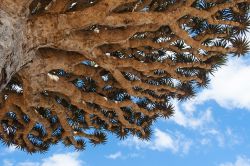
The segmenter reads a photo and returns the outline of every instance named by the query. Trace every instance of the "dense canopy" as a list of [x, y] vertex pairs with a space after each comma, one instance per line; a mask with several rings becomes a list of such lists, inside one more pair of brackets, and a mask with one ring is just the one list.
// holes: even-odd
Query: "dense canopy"
[[[209, 75], [226, 62], [227, 56], [242, 56], [248, 52], [249, 46], [246, 36], [249, 26], [249, 0], [21, 0], [2, 0], [0, 7], [0, 21], [5, 13], [21, 25], [21, 33], [26, 37], [22, 46], [22, 55], [17, 55], [22, 61], [18, 66], [16, 71], [8, 75], [7, 67], [3, 68], [0, 74], [1, 95], [0, 106], [0, 139], [7, 145], [15, 144], [16, 146], [29, 152], [44, 152], [52, 145], [61, 141], [67, 146], [73, 145], [78, 150], [85, 148], [85, 141], [90, 141], [93, 145], [105, 143], [107, 133], [114, 133], [122, 139], [129, 135], [134, 135], [143, 139], [150, 139], [152, 123], [160, 117], [168, 118], [175, 112], [171, 103], [172, 99], [185, 100], [194, 96], [197, 88], [206, 87], [209, 82]], [[13, 54], [7, 54], [10, 58]]]

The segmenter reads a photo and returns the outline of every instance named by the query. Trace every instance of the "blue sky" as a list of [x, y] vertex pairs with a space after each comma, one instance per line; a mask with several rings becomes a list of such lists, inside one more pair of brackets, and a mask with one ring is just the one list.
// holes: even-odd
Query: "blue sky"
[[125, 166], [129, 165], [134, 166], [138, 164], [145, 166], [157, 165], [158, 166], [164, 166], [168, 165], [175, 166], [187, 165], [198, 166], [250, 166], [250, 69], [250, 56], [238, 58], [231, 58], [228, 63], [215, 73], [211, 80], [209, 88], [200, 91], [194, 99], [181, 103], [174, 101], [176, 110], [174, 117], [167, 120], [161, 119], [153, 126], [154, 132], [152, 139], [148, 142], [138, 140], [137, 138], [131, 137], [123, 141], [118, 140], [115, 136], [109, 135], [108, 143], [95, 147], [88, 144], [87, 149], [82, 152], [77, 152], [70, 148], [64, 148], [63, 145], [58, 145], [50, 149], [48, 153], [44, 154], [36, 154], [30, 155], [24, 152], [17, 150], [13, 147], [7, 148], [1, 145], [0, 160], [0, 165], [7, 166], [56, 166], [60, 165], [71, 166], [98, 166], [102, 165], [117, 166]]

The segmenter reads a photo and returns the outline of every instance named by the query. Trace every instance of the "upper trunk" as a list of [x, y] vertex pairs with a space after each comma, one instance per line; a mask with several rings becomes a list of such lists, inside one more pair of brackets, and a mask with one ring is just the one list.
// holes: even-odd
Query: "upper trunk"
[[19, 71], [22, 66], [31, 60], [32, 55], [34, 55], [34, 51], [30, 51], [30, 48], [27, 41], [27, 34], [26, 21], [25, 17], [21, 16], [17, 14], [14, 14], [11, 12], [0, 9], [0, 91], [4, 88], [12, 76], [14, 74], [18, 71]]

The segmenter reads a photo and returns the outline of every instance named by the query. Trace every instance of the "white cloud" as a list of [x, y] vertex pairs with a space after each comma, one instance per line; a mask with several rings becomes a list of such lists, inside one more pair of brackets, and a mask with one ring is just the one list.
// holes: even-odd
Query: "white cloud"
[[212, 111], [209, 109], [206, 110], [197, 114], [197, 111], [194, 109], [191, 111], [186, 108], [188, 103], [188, 102], [180, 104], [175, 100], [174, 99], [173, 104], [175, 108], [175, 112], [172, 118], [171, 116], [171, 119], [176, 123], [181, 126], [194, 129], [201, 128], [207, 124], [214, 121], [213, 120]]
[[169, 134], [158, 129], [156, 129], [155, 132], [155, 138], [150, 147], [151, 149], [161, 151], [165, 151], [167, 149], [171, 150], [173, 152], [177, 152], [179, 147], [178, 146], [178, 142], [175, 141]]
[[122, 153], [120, 151], [112, 154], [108, 154], [110, 155], [106, 156], [106, 158], [115, 160], [116, 159], [121, 158], [122, 157]]
[[202, 138], [200, 142], [201, 145], [209, 145], [211, 142], [211, 140], [207, 138]]
[[20, 164], [19, 162], [17, 166], [37, 166], [41, 165], [37, 162], [21, 162]]
[[10, 145], [12, 146], [7, 147], [5, 151], [8, 153], [11, 153], [16, 151], [16, 146], [14, 145]]
[[14, 165], [12, 161], [5, 159], [3, 161], [3, 166], [13, 166]]
[[230, 163], [230, 162], [220, 164], [219, 166], [250, 166], [250, 159], [244, 156], [238, 156], [235, 162], [234, 163]]
[[184, 154], [188, 153], [191, 145], [192, 145], [192, 141], [191, 140], [187, 140], [184, 136], [179, 133], [176, 133], [170, 134], [167, 132], [162, 131], [159, 129], [155, 129], [154, 134], [152, 141], [143, 141], [136, 137], [131, 137], [122, 142], [121, 145], [127, 146], [138, 149], [146, 148], [149, 149], [162, 152], [165, 151], [169, 150], [170, 151], [173, 153], [175, 153], [179, 152], [180, 154]]
[[243, 142], [243, 138], [236, 134], [235, 133], [231, 128], [227, 128], [225, 132], [225, 137], [226, 137], [228, 142], [230, 146], [242, 143]]
[[[27, 161], [15, 163], [15, 165], [20, 166], [58, 166], [63, 165], [78, 166], [82, 166], [86, 164], [81, 160], [79, 158], [79, 153], [75, 152], [72, 153], [56, 154], [54, 154], [50, 157], [42, 159], [41, 162], [35, 162]], [[14, 164], [12, 161], [8, 160], [4, 160], [3, 163], [4, 166], [13, 166]]]
[[232, 109], [237, 108], [250, 110], [250, 63], [249, 59], [238, 58], [234, 58], [230, 59], [227, 65], [219, 69], [214, 75], [214, 77], [211, 77], [211, 82], [209, 88], [203, 90], [198, 94], [196, 98], [186, 103], [186, 107], [185, 107], [188, 111], [192, 111], [196, 105], [202, 104], [209, 100], [213, 100], [217, 102], [221, 106], [228, 109]]
[[0, 156], [2, 156], [7, 155], [11, 153], [16, 152], [16, 150], [17, 150], [15, 145], [10, 145], [10, 146], [5, 148], [0, 152]]
[[231, 128], [227, 127], [229, 128], [223, 129], [207, 128], [200, 131], [198, 131], [201, 137], [199, 140], [199, 144], [203, 146], [208, 145], [217, 145], [220, 147], [232, 147], [236, 145], [242, 144], [244, 141], [243, 137], [236, 131]]
[[134, 158], [143, 157], [141, 154], [137, 153], [133, 153], [123, 154], [122, 152], [118, 151], [118, 152], [110, 154], [106, 156], [104, 156], [108, 159], [114, 160], [119, 159], [125, 160], [128, 159]]
[[71, 153], [61, 154], [55, 154], [52, 156], [46, 159], [43, 159], [43, 164], [42, 162], [41, 166], [54, 166], [63, 165], [78, 166], [82, 166], [83, 162], [80, 160], [79, 159], [79, 153], [75, 152]]
[[144, 148], [146, 148], [150, 146], [151, 142], [147, 141], [140, 140], [139, 138], [135, 137], [130, 137], [128, 138], [120, 143], [120, 144], [125, 146], [132, 147], [138, 150]]

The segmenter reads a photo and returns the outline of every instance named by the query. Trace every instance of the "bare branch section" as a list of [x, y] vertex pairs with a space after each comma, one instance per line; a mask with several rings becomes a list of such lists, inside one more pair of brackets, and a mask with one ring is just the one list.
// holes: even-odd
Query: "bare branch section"
[[[52, 145], [61, 141], [67, 146], [71, 145], [78, 149], [84, 149], [86, 141], [90, 141], [93, 145], [104, 143], [106, 139], [106, 131], [112, 132], [122, 139], [129, 135], [134, 135], [146, 140], [150, 138], [152, 124], [157, 118], [162, 117], [168, 118], [173, 114], [174, 110], [170, 99], [186, 100], [194, 96], [196, 88], [205, 87], [209, 84], [209, 74], [214, 72], [220, 66], [224, 64], [228, 55], [245, 55], [249, 50], [249, 42], [244, 38], [249, 26], [249, 0], [237, 0], [233, 1], [223, 0], [188, 0], [184, 1], [176, 0], [167, 1], [157, 0], [37, 0], [24, 2], [4, 0], [1, 5], [1, 9], [9, 3], [14, 7], [19, 5], [24, 9], [29, 9], [29, 13], [24, 22], [26, 35], [29, 45], [28, 50], [37, 53], [30, 63], [23, 63], [22, 69], [17, 71], [8, 84], [1, 92], [0, 109], [0, 138], [8, 145], [13, 144], [30, 152], [44, 152]], [[5, 76], [4, 71], [0, 72], [0, 84]]]

